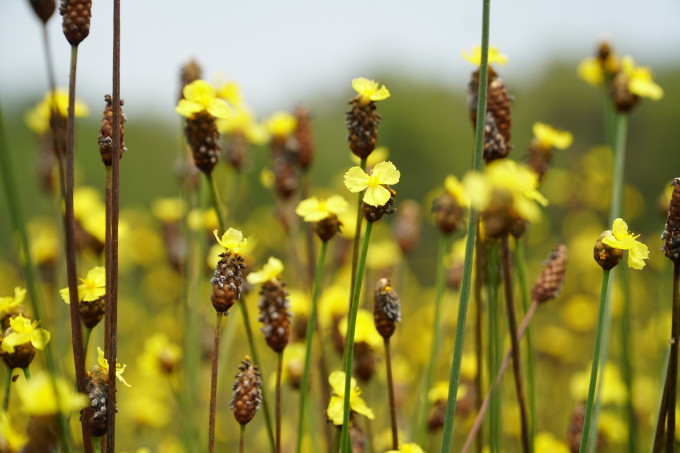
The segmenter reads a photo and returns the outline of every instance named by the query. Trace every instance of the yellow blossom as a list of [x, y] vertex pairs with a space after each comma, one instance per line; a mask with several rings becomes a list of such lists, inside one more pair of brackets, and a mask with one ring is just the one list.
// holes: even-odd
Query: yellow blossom
[[663, 89], [653, 81], [651, 70], [647, 67], [636, 66], [631, 56], [625, 56], [622, 60], [622, 70], [628, 77], [628, 90], [632, 93], [640, 97], [646, 97], [655, 100], [660, 100], [664, 94]]
[[290, 305], [290, 310], [293, 315], [293, 319], [298, 319], [298, 317], [304, 318], [308, 317], [310, 310], [311, 303], [309, 295], [306, 292], [294, 289], [290, 289], [288, 297]]
[[423, 449], [418, 445], [415, 443], [409, 443], [405, 444], [400, 444], [398, 450], [391, 450], [385, 453], [425, 453]]
[[[371, 168], [380, 162], [384, 161], [388, 158], [390, 153], [388, 147], [384, 146], [377, 146], [373, 151], [368, 157], [366, 163], [366, 168]], [[354, 163], [358, 165], [360, 164], [361, 160], [358, 156], [350, 152], [350, 160]]]
[[[497, 48], [493, 46], [489, 46], [488, 51], [488, 64], [496, 63], [500, 66], [504, 65], [507, 61], [508, 57], [500, 52]], [[468, 61], [474, 65], [479, 66], [481, 65], [481, 59], [482, 49], [479, 45], [474, 47], [471, 54], [464, 50], [462, 52], [463, 57]]]
[[62, 245], [53, 220], [46, 218], [41, 218], [30, 221], [28, 227], [30, 235], [30, 240], [29, 244], [30, 250], [30, 254], [34, 263], [38, 264], [53, 263], [55, 262], [61, 250]]
[[243, 237], [243, 235], [241, 231], [230, 227], [222, 236], [221, 239], [218, 235], [218, 230], [214, 230], [213, 233], [215, 237], [220, 245], [231, 252], [239, 255], [244, 246], [245, 247], [247, 243], [247, 239]]
[[445, 190], [457, 201], [459, 205], [464, 206], [469, 206], [469, 200], [465, 193], [464, 187], [462, 183], [453, 175], [448, 175], [445, 180]]
[[172, 197], [170, 198], [162, 198], [154, 201], [151, 209], [154, 216], [165, 223], [170, 223], [179, 221], [185, 213], [185, 202], [180, 198]]
[[532, 130], [535, 137], [540, 143], [543, 146], [547, 148], [552, 147], [563, 150], [569, 147], [573, 142], [573, 135], [569, 132], [556, 129], [550, 125], [539, 122], [535, 122], [533, 126]]
[[242, 133], [250, 143], [257, 144], [265, 144], [268, 138], [268, 132], [265, 127], [257, 122], [253, 115], [247, 107], [237, 107], [229, 117], [224, 119], [219, 119], [217, 122], [218, 131], [223, 134], [229, 134]]
[[[109, 365], [108, 361], [104, 356], [104, 351], [99, 347], [97, 348], [98, 354], [98, 364], [104, 374], [108, 376], [109, 369]], [[116, 362], [116, 371], [115, 369], [116, 378], [128, 387], [131, 387], [122, 376], [126, 368], [125, 364], [122, 365]]]
[[334, 320], [346, 315], [349, 293], [349, 289], [346, 285], [338, 284], [334, 284], [324, 288], [319, 300], [319, 322], [324, 329], [330, 328]]
[[[68, 114], [69, 96], [67, 90], [59, 88], [52, 92], [46, 93], [42, 101], [26, 113], [25, 118], [25, 122], [31, 130], [38, 134], [42, 134], [48, 131], [50, 127], [51, 105], [53, 105], [57, 115], [66, 118]], [[80, 101], [76, 100], [74, 108], [76, 118], [87, 116], [89, 112], [87, 106]]]
[[[628, 393], [619, 371], [617, 367], [611, 363], [607, 363], [603, 368], [600, 379], [602, 380], [602, 390], [600, 398], [603, 405], [612, 404], [622, 406], [628, 399]], [[589, 387], [590, 369], [575, 374], [571, 379], [570, 384], [570, 392], [572, 397], [577, 400], [582, 401], [586, 400]]]
[[600, 59], [595, 57], [587, 57], [579, 63], [577, 70], [578, 76], [594, 87], [602, 84], [604, 80], [604, 71]]
[[352, 80], [352, 88], [358, 93], [357, 97], [363, 104], [367, 104], [372, 101], [379, 101], [384, 100], [390, 97], [390, 93], [387, 88], [383, 85], [380, 88], [377, 82], [362, 77], [360, 78], [356, 78]]
[[602, 238], [602, 243], [614, 248], [622, 250], [628, 250], [628, 267], [635, 269], [641, 270], [646, 264], [644, 260], [649, 258], [649, 251], [647, 246], [636, 240], [640, 235], [634, 235], [628, 231], [628, 226], [626, 222], [620, 218], [614, 220], [611, 233]]
[[[68, 383], [63, 379], [58, 377], [54, 377], [54, 386], [49, 376], [45, 372], [40, 372], [33, 375], [30, 380], [19, 379], [16, 385], [17, 393], [21, 404], [21, 408], [24, 413], [33, 416], [53, 415], [57, 413], [58, 408], [65, 414], [79, 410], [89, 405], [90, 401], [87, 396], [76, 392], [72, 383]], [[58, 404], [54, 391], [56, 385], [58, 397]]]
[[179, 363], [182, 357], [182, 349], [176, 344], [171, 342], [164, 333], [156, 333], [149, 337], [145, 340], [144, 349], [137, 360], [138, 367], [144, 374], [151, 375], [168, 374], [175, 370]]
[[385, 238], [373, 241], [369, 244], [369, 250], [366, 262], [366, 266], [370, 269], [377, 270], [382, 270], [391, 266], [395, 266], [403, 257], [401, 249], [397, 243], [392, 239]]
[[9, 415], [6, 411], [0, 409], [0, 450], [4, 453], [17, 453], [22, 450], [28, 439], [25, 435], [14, 429], [11, 423]]
[[[78, 301], [85, 302], [95, 301], [106, 295], [106, 283], [105, 268], [102, 266], [98, 266], [89, 270], [86, 277], [81, 279], [82, 283], [78, 287]], [[67, 287], [60, 290], [60, 294], [63, 300], [68, 304], [70, 303], [69, 290]]]
[[13, 312], [22, 304], [25, 298], [27, 292], [26, 288], [16, 287], [14, 289], [14, 297], [10, 296], [0, 297], [0, 317]]
[[211, 208], [203, 210], [196, 208], [189, 211], [187, 215], [187, 223], [190, 230], [197, 232], [206, 230], [210, 231], [218, 227], [218, 222], [215, 210]]
[[303, 220], [307, 222], [317, 222], [327, 218], [333, 215], [338, 215], [344, 213], [348, 207], [347, 201], [341, 195], [333, 195], [326, 199], [320, 199], [314, 196], [301, 201], [298, 205], [295, 211], [297, 215], [303, 217]]
[[239, 85], [235, 81], [231, 81], [224, 83], [218, 83], [217, 94], [218, 97], [223, 99], [228, 102], [229, 105], [239, 108], [243, 106], [243, 99]]
[[[434, 385], [428, 392], [428, 401], [433, 404], [439, 401], [446, 401], [448, 397], [449, 385], [449, 381], [437, 381]], [[470, 389], [468, 387], [465, 383], [460, 383], [458, 387], [457, 394], [457, 399], [459, 400], [464, 397]]]
[[546, 432], [542, 432], [537, 434], [534, 441], [535, 443], [535, 453], [570, 453], [570, 450], [567, 445], [560, 441], [551, 434]]
[[284, 111], [278, 111], [271, 115], [265, 122], [265, 127], [272, 136], [284, 138], [291, 134], [297, 128], [297, 119], [291, 114]]
[[400, 173], [391, 161], [379, 163], [372, 169], [370, 175], [365, 173], [359, 166], [352, 167], [344, 174], [344, 183], [350, 192], [359, 192], [366, 190], [363, 201], [368, 204], [376, 207], [385, 205], [390, 199], [392, 195], [390, 191], [383, 185], [392, 185], [398, 183], [400, 178]]
[[[356, 321], [354, 343], [360, 343], [362, 342], [367, 344], [376, 351], [381, 350], [383, 343], [383, 339], [378, 332], [375, 326], [375, 322], [372, 312], [360, 308], [357, 312]], [[339, 323], [339, 331], [342, 336], [345, 337], [347, 332], [347, 316]]]
[[35, 349], [43, 350], [50, 339], [50, 333], [46, 330], [38, 327], [38, 321], [32, 321], [20, 314], [15, 317], [10, 319], [11, 332], [7, 334], [3, 337], [1, 346], [3, 351], [11, 354], [15, 352], [15, 347], [25, 344], [30, 342]]
[[270, 281], [278, 280], [284, 268], [283, 263], [278, 259], [274, 257], [269, 257], [268, 262], [264, 265], [260, 271], [250, 273], [247, 277], [247, 281], [251, 284], [257, 284], [266, 282], [272, 280]]
[[608, 444], [616, 444], [620, 445], [625, 443], [628, 439], [628, 425], [621, 418], [616, 411], [608, 410], [604, 410], [600, 413], [599, 424], [599, 431], [602, 433]]
[[[328, 418], [334, 425], [339, 426], [343, 425], [345, 385], [345, 381], [346, 377], [344, 372], [338, 371], [333, 371], [329, 377], [329, 383], [331, 386], [333, 393], [330, 399], [327, 411]], [[367, 405], [361, 396], [361, 391], [357, 385], [355, 379], [351, 377], [350, 388], [350, 410], [356, 413], [363, 415], [372, 420], [374, 419], [374, 413]]]
[[224, 99], [217, 97], [216, 89], [209, 83], [200, 79], [184, 86], [183, 91], [183, 99], [180, 100], [176, 108], [176, 112], [185, 117], [190, 118], [197, 114], [205, 111], [212, 116], [216, 118], [225, 118], [229, 116], [232, 111]]

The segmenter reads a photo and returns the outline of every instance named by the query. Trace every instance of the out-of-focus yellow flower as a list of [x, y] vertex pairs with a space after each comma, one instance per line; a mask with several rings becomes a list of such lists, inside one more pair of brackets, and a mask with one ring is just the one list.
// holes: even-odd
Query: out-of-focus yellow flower
[[321, 326], [325, 329], [330, 328], [334, 318], [337, 319], [346, 315], [349, 302], [349, 287], [338, 284], [334, 284], [323, 289], [319, 301], [319, 319]]
[[[357, 312], [354, 342], [357, 343], [363, 342], [367, 344], [376, 351], [380, 350], [383, 344], [383, 339], [378, 332], [375, 326], [374, 318], [372, 313], [363, 309], [359, 309]], [[344, 337], [346, 337], [348, 324], [346, 316], [344, 319], [340, 321], [339, 328], [340, 334]]]
[[134, 423], [140, 427], [159, 428], [166, 426], [170, 421], [172, 410], [168, 401], [166, 386], [153, 385], [149, 385], [150, 380], [142, 381], [141, 386], [136, 386], [122, 396], [125, 400], [124, 405], [126, 408], [125, 415], [130, 417]]
[[[66, 118], [68, 114], [69, 96], [67, 90], [59, 88], [52, 92], [45, 93], [43, 100], [25, 114], [25, 121], [28, 127], [34, 132], [38, 134], [43, 134], [49, 130], [50, 126], [50, 122], [51, 110], [54, 109], [59, 116]], [[76, 100], [74, 109], [76, 117], [83, 117], [89, 114], [87, 106], [79, 100]]]
[[469, 206], [469, 200], [465, 192], [463, 185], [454, 175], [450, 175], [446, 177], [444, 184], [445, 189], [456, 201], [460, 206]]
[[535, 445], [535, 453], [570, 453], [570, 450], [566, 444], [560, 441], [551, 434], [546, 432], [542, 432], [537, 434], [534, 441]]
[[[338, 371], [333, 371], [329, 377], [329, 382], [333, 392], [328, 405], [327, 412], [328, 419], [335, 425], [340, 427], [343, 423], [345, 387], [345, 381], [346, 377], [344, 372]], [[356, 413], [363, 415], [372, 420], [374, 419], [374, 413], [367, 405], [361, 396], [361, 391], [357, 385], [355, 379], [351, 377], [350, 390], [350, 410]]]
[[46, 330], [38, 327], [39, 321], [34, 321], [19, 314], [15, 317], [9, 320], [12, 331], [3, 337], [1, 346], [3, 351], [11, 354], [15, 352], [15, 347], [30, 342], [35, 349], [43, 350], [50, 339], [50, 333]]
[[185, 213], [186, 209], [185, 202], [180, 198], [173, 197], [169, 198], [163, 198], [156, 200], [152, 203], [152, 208], [151, 210], [154, 216], [165, 223], [171, 223], [179, 221]]
[[[439, 401], [445, 401], [448, 399], [449, 385], [449, 381], [437, 381], [434, 385], [428, 392], [428, 401], [433, 404]], [[459, 400], [464, 397], [470, 389], [465, 383], [460, 383], [458, 387], [457, 394], [457, 399]]]
[[[20, 400], [22, 412], [34, 416], [52, 415], [56, 414], [59, 408], [62, 413], [67, 414], [82, 409], [90, 404], [89, 398], [85, 395], [74, 391], [74, 385], [68, 383], [63, 379], [59, 377], [54, 377], [54, 386], [46, 372], [39, 372], [32, 375], [30, 380], [19, 378], [16, 384], [17, 394]], [[56, 385], [59, 405], [57, 405], [54, 389]]]
[[242, 107], [244, 103], [239, 84], [233, 81], [223, 83], [217, 83], [218, 87], [216, 91], [218, 97], [224, 99], [231, 106], [238, 108]]
[[349, 206], [346, 200], [341, 195], [333, 195], [325, 199], [320, 199], [314, 196], [301, 201], [298, 205], [295, 211], [297, 215], [303, 217], [303, 220], [307, 222], [317, 222], [327, 218], [333, 215], [338, 215], [344, 213]]
[[22, 304], [25, 298], [27, 292], [26, 288], [16, 287], [14, 289], [14, 297], [10, 296], [0, 297], [0, 317], [3, 317], [7, 314], [15, 312], [18, 307]]
[[282, 371], [282, 380], [288, 382], [296, 378], [299, 387], [300, 380], [303, 373], [305, 354], [305, 344], [301, 342], [295, 342], [289, 344], [284, 350], [283, 354]]
[[[78, 300], [81, 301], [88, 302], [98, 300], [106, 294], [106, 281], [105, 268], [102, 266], [98, 266], [89, 270], [86, 277], [81, 279], [82, 283], [78, 287]], [[60, 290], [60, 294], [63, 300], [68, 304], [70, 304], [69, 291], [68, 287]]]
[[[600, 379], [602, 379], [601, 392], [600, 398], [603, 405], [613, 404], [619, 406], [625, 404], [628, 398], [628, 394], [624, 383], [617, 367], [613, 364], [607, 363], [603, 368]], [[590, 368], [580, 373], [576, 373], [571, 379], [570, 384], [570, 391], [573, 398], [579, 401], [586, 401], [589, 386], [590, 374]]]
[[[488, 51], [488, 64], [496, 63], [500, 66], [504, 65], [508, 61], [508, 57], [500, 52], [497, 48], [493, 46], [489, 46]], [[462, 51], [462, 56], [468, 61], [474, 65], [479, 66], [481, 65], [482, 53], [482, 49], [480, 45], [476, 45], [473, 49], [471, 53], [469, 53], [465, 50]]]
[[238, 107], [233, 111], [232, 115], [224, 119], [217, 120], [218, 131], [223, 134], [229, 134], [242, 133], [250, 143], [257, 144], [264, 144], [268, 139], [268, 133], [267, 129], [256, 121], [252, 113], [245, 107]]
[[229, 116], [232, 111], [224, 99], [217, 97], [217, 91], [211, 84], [204, 80], [200, 79], [184, 86], [183, 91], [183, 99], [180, 100], [176, 108], [176, 112], [185, 117], [190, 118], [197, 114], [205, 111], [212, 116], [216, 118], [225, 118]]
[[259, 271], [248, 274], [247, 281], [251, 284], [257, 284], [269, 281], [275, 281], [279, 279], [284, 269], [282, 261], [274, 257], [269, 257], [268, 262]]
[[361, 77], [352, 80], [352, 88], [358, 93], [357, 97], [362, 104], [367, 104], [372, 101], [379, 101], [384, 100], [390, 97], [390, 93], [384, 85], [380, 86], [376, 81]]
[[265, 122], [265, 128], [274, 137], [284, 138], [291, 134], [297, 128], [297, 121], [295, 117], [288, 112], [282, 111], [278, 111], [271, 115]]
[[[366, 167], [370, 168], [383, 161], [386, 161], [389, 156], [389, 151], [388, 147], [384, 146], [379, 146], [374, 149], [372, 153], [368, 157], [366, 163]], [[350, 152], [350, 160], [357, 165], [360, 164], [361, 160], [358, 156]]]
[[222, 236], [221, 239], [218, 235], [218, 230], [214, 230], [213, 233], [219, 244], [227, 250], [231, 252], [239, 255], [242, 249], [247, 243], [247, 239], [243, 237], [243, 235], [241, 231], [230, 227]]
[[597, 301], [592, 295], [581, 293], [571, 295], [562, 305], [560, 312], [562, 318], [567, 326], [573, 330], [581, 332], [585, 332], [592, 331], [596, 325], [597, 319]]
[[385, 205], [390, 199], [392, 195], [390, 190], [383, 186], [397, 184], [400, 179], [400, 173], [391, 161], [378, 163], [371, 171], [370, 175], [368, 174], [358, 166], [350, 168], [344, 175], [344, 182], [346, 187], [352, 192], [359, 192], [366, 190], [363, 201], [368, 204], [376, 207]]
[[138, 368], [144, 373], [151, 376], [162, 374], [166, 375], [171, 373], [176, 370], [182, 357], [182, 349], [176, 344], [171, 342], [165, 334], [159, 332], [146, 339], [143, 352], [137, 359]]
[[74, 191], [74, 216], [78, 221], [84, 230], [95, 238], [101, 243], [105, 243], [105, 208], [104, 204], [101, 200], [100, 192], [92, 187], [84, 186], [79, 186]]
[[405, 444], [400, 444], [398, 450], [391, 450], [386, 453], [425, 453], [423, 449], [418, 445], [415, 443], [409, 443]]
[[579, 63], [577, 70], [578, 76], [592, 86], [600, 86], [604, 80], [604, 71], [600, 59], [595, 57], [587, 57]]
[[563, 150], [569, 147], [573, 142], [573, 136], [570, 132], [559, 130], [547, 124], [539, 122], [533, 124], [532, 130], [534, 135], [541, 145], [547, 148], [552, 147]]
[[628, 90], [632, 93], [640, 97], [645, 97], [654, 100], [661, 100], [664, 94], [663, 89], [653, 81], [651, 70], [647, 67], [636, 66], [632, 57], [628, 55], [622, 59], [621, 66], [622, 70], [628, 77]]
[[28, 437], [14, 429], [11, 423], [9, 415], [6, 411], [0, 409], [0, 450], [4, 453], [19, 453], [28, 440]]
[[[104, 351], [99, 347], [97, 348], [98, 354], [98, 364], [102, 371], [104, 375], [108, 376], [109, 369], [109, 365], [108, 361], [104, 356]], [[116, 371], [115, 369], [116, 378], [128, 387], [132, 387], [130, 386], [122, 375], [126, 368], [125, 364], [121, 365], [120, 363], [116, 362]]]
[[306, 292], [298, 290], [290, 289], [288, 297], [290, 305], [290, 310], [293, 315], [293, 319], [297, 319], [299, 315], [306, 318], [309, 314], [311, 303], [310, 298]]
[[604, 435], [607, 443], [620, 445], [626, 443], [628, 439], [628, 428], [626, 424], [615, 412], [608, 410], [604, 410], [600, 413], [598, 430]]
[[29, 245], [32, 261], [38, 265], [46, 263], [54, 263], [57, 259], [61, 246], [61, 242], [53, 221], [43, 218], [42, 219], [30, 221], [28, 226], [30, 237], [30, 241]]
[[212, 208], [206, 210], [196, 209], [191, 209], [187, 215], [187, 224], [191, 230], [197, 232], [206, 230], [210, 231], [219, 227], [216, 213], [214, 209]]
[[649, 258], [649, 251], [647, 246], [636, 240], [640, 235], [634, 235], [628, 231], [628, 226], [626, 222], [620, 218], [614, 220], [612, 229], [610, 234], [602, 238], [602, 243], [614, 248], [622, 250], [628, 250], [628, 264], [630, 268], [641, 270], [646, 264], [644, 260]]
[[402, 258], [402, 252], [398, 244], [392, 239], [379, 239], [381, 240], [372, 241], [369, 245], [369, 251], [366, 261], [366, 265], [369, 269], [380, 270], [396, 265]]

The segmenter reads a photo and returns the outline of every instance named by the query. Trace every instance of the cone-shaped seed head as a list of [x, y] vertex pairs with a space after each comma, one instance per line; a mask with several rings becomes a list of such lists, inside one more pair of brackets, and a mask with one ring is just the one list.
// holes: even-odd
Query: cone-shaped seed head
[[63, 32], [68, 42], [73, 46], [79, 45], [89, 34], [92, 0], [62, 0], [59, 11], [63, 18]]
[[401, 307], [399, 298], [393, 288], [389, 279], [381, 278], [376, 284], [374, 296], [374, 317], [376, 328], [382, 337], [386, 339], [391, 337], [396, 327], [396, 322], [401, 322]]
[[213, 287], [211, 298], [212, 303], [216, 311], [228, 314], [228, 310], [236, 301], [240, 299], [243, 285], [243, 272], [245, 268], [244, 260], [239, 254], [235, 254], [228, 250], [220, 255], [221, 259], [218, 262], [210, 283]]
[[[487, 104], [487, 112], [491, 113], [494, 119], [498, 132], [503, 138], [505, 146], [507, 150], [506, 155], [511, 150], [511, 117], [510, 104], [511, 98], [501, 78], [497, 75], [493, 69], [489, 68], [488, 77]], [[472, 74], [471, 80], [468, 86], [469, 93], [468, 102], [468, 106], [473, 127], [476, 125], [476, 121], [479, 81], [479, 69]]]
[[413, 200], [403, 200], [399, 205], [396, 218], [393, 227], [395, 237], [403, 253], [408, 254], [414, 251], [417, 247], [420, 239], [422, 226], [421, 219], [421, 208], [419, 203]]
[[246, 425], [254, 416], [256, 412], [259, 408], [262, 400], [261, 385], [261, 376], [257, 366], [252, 364], [249, 357], [246, 356], [239, 367], [239, 371], [236, 376], [232, 387], [233, 393], [232, 399], [229, 406], [232, 411], [237, 422], [242, 425]]
[[[102, 161], [106, 166], [111, 166], [113, 157], [113, 118], [112, 97], [109, 95], [105, 95], [106, 106], [103, 112], [98, 138], [98, 142]], [[124, 145], [124, 126], [125, 118], [119, 106], [119, 131], [120, 140], [119, 159], [122, 158], [123, 153], [127, 150]], [[123, 106], [124, 102], [121, 98], [120, 106]]]
[[565, 245], [560, 244], [553, 249], [546, 263], [542, 272], [538, 278], [532, 289], [532, 300], [542, 303], [554, 298], [558, 295], [564, 280], [566, 271], [567, 249]]
[[672, 182], [673, 189], [669, 206], [667, 220], [661, 238], [664, 242], [662, 249], [667, 257], [675, 264], [680, 264], [680, 178], [675, 178]]
[[315, 223], [314, 228], [317, 235], [321, 241], [326, 242], [333, 238], [336, 233], [340, 232], [340, 230], [342, 223], [335, 214], [332, 214], [327, 217]]
[[306, 108], [301, 106], [296, 109], [295, 114], [297, 125], [295, 132], [295, 137], [298, 144], [297, 161], [300, 167], [304, 170], [308, 169], [314, 158], [314, 146], [310, 111]]
[[489, 110], [486, 114], [485, 125], [484, 123], [485, 131], [483, 149], [483, 159], [487, 165], [495, 160], [504, 158], [508, 155], [510, 150], [506, 143], [505, 139], [501, 133], [493, 112]]
[[102, 373], [97, 371], [87, 373], [87, 393], [90, 400], [90, 407], [83, 410], [81, 418], [85, 417], [89, 418], [87, 425], [91, 431], [91, 435], [95, 437], [101, 437], [105, 435], [107, 430], [108, 382], [102, 378]]
[[35, 13], [40, 20], [45, 24], [50, 19], [56, 8], [55, 0], [29, 0], [30, 3]]
[[285, 283], [278, 280], [270, 280], [263, 283], [260, 292], [261, 297], [259, 305], [260, 315], [258, 319], [263, 325], [261, 329], [269, 346], [276, 352], [282, 352], [288, 343], [290, 331], [290, 319], [291, 317], [289, 300], [287, 299], [288, 293], [285, 289]]
[[362, 204], [362, 211], [365, 217], [368, 222], [375, 222], [381, 219], [385, 215], [390, 215], [397, 211], [394, 205], [394, 200], [396, 196], [396, 192], [392, 190], [387, 186], [386, 186], [390, 191], [391, 197], [384, 205], [380, 206], [373, 206], [368, 204], [364, 202]]
[[186, 120], [185, 134], [188, 143], [191, 149], [194, 162], [197, 168], [206, 174], [210, 174], [217, 163], [219, 159], [220, 146], [219, 141], [219, 134], [215, 119], [211, 114], [206, 111], [201, 111]]
[[636, 106], [639, 101], [639, 97], [631, 92], [629, 89], [629, 76], [623, 72], [619, 72], [614, 78], [611, 84], [610, 91], [610, 95], [613, 101], [616, 110], [620, 113], [626, 113], [631, 111]]
[[80, 315], [83, 325], [88, 328], [94, 328], [102, 319], [105, 313], [105, 303], [104, 296], [94, 301], [81, 301], [79, 304]]
[[354, 346], [353, 373], [363, 382], [368, 382], [376, 372], [376, 361], [375, 352], [371, 346], [367, 343], [362, 341], [363, 342], [356, 342]]
[[435, 224], [441, 233], [447, 235], [456, 231], [463, 217], [465, 210], [458, 202], [448, 191], [444, 191], [433, 203], [432, 210], [435, 216]]
[[549, 168], [553, 158], [554, 152], [552, 147], [542, 145], [538, 139], [533, 139], [529, 147], [526, 158], [526, 163], [538, 176], [540, 182]]
[[362, 159], [367, 158], [375, 148], [377, 143], [378, 128], [381, 118], [377, 113], [375, 104], [372, 100], [368, 104], [364, 104], [356, 98], [349, 102], [351, 106], [350, 110], [346, 113], [346, 126], [348, 130], [348, 140], [351, 151], [357, 156]]

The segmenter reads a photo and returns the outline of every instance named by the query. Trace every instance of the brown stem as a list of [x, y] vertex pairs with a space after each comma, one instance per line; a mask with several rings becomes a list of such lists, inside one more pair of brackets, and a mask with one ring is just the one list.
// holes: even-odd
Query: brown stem
[[667, 418], [666, 453], [674, 453], [675, 449], [675, 416], [677, 385], [678, 371], [678, 341], [680, 341], [680, 265], [675, 262], [674, 267], [673, 294], [672, 322], [672, 334], [668, 373]]
[[391, 356], [389, 338], [385, 338], [384, 341], [385, 348], [386, 368], [390, 411], [392, 434], [392, 450], [398, 450], [398, 429], [396, 415], [396, 407], [394, 393], [394, 386], [392, 373]]
[[282, 373], [283, 351], [277, 353], [276, 385], [276, 398], [275, 421], [276, 425], [275, 438], [275, 447], [276, 453], [281, 453], [281, 379]]
[[213, 347], [211, 378], [210, 400], [209, 407], [209, 452], [214, 453], [215, 433], [216, 403], [217, 384], [219, 348], [220, 338], [220, 329], [223, 316], [223, 312], [216, 312], [216, 322]]
[[[481, 428], [482, 422], [487, 411], [493, 393], [500, 384], [505, 373], [510, 363], [512, 356], [512, 350], [509, 350], [504, 358], [498, 373], [494, 381], [489, 388], [475, 420], [463, 446], [460, 453], [465, 453], [469, 452], [475, 437]], [[519, 341], [523, 336], [529, 324], [535, 313], [538, 306], [538, 301], [533, 301], [522, 321], [517, 331], [516, 339]]]
[[[663, 442], [666, 423], [666, 419], [668, 412], [668, 395], [670, 379], [669, 378], [670, 366], [667, 365], [666, 370], [666, 374], [662, 396], [654, 439], [653, 449], [653, 453], [659, 453], [663, 446]], [[670, 355], [669, 360], [670, 362]]]

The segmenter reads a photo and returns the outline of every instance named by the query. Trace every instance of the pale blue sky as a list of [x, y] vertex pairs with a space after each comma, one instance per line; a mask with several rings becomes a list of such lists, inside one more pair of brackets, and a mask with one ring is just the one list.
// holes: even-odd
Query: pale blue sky
[[[321, 92], [350, 93], [350, 79], [359, 76], [371, 77], [388, 70], [456, 86], [464, 83], [472, 68], [460, 56], [460, 49], [473, 47], [480, 39], [481, 1], [456, 1], [352, 0], [334, 1], [292, 0], [285, 2], [257, 0], [235, 2], [212, 0], [122, 0], [122, 88], [128, 112], [156, 111], [171, 117], [176, 99], [179, 66], [190, 57], [195, 57], [204, 65], [204, 77], [211, 80], [221, 72], [228, 78], [239, 81], [248, 101], [263, 114], [304, 102]], [[540, 73], [546, 63], [559, 56], [574, 61], [591, 53], [600, 38], [609, 38], [621, 53], [631, 53], [639, 63], [659, 67], [680, 63], [680, 2], [668, 0], [641, 2], [637, 0], [584, 0], [560, 1], [520, 0], [512, 1], [492, 1], [491, 41], [511, 58], [502, 73], [507, 80]], [[39, 25], [25, 0], [0, 0], [0, 100], [9, 102], [46, 87]], [[98, 105], [111, 86], [111, 1], [94, 0], [91, 36], [81, 45], [78, 69], [79, 95], [91, 105]], [[61, 32], [61, 18], [56, 12], [49, 25], [59, 84], [67, 85], [69, 48]]]

